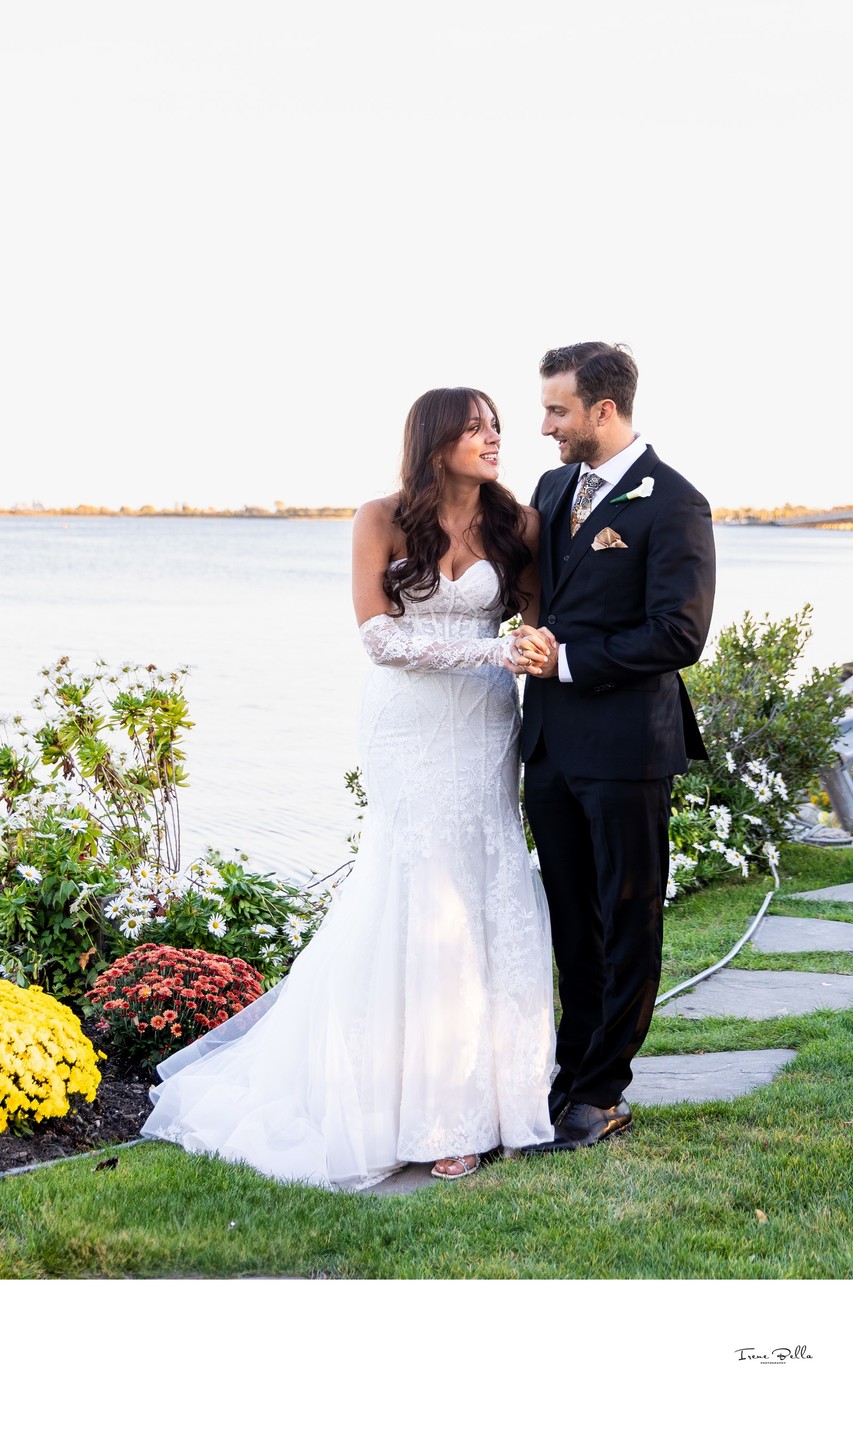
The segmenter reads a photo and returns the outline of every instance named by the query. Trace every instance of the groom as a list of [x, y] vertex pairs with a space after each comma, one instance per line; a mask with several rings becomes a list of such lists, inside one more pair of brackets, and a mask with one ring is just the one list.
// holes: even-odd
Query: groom
[[526, 1151], [555, 1151], [587, 1146], [631, 1129], [631, 1111], [623, 1095], [631, 1079], [631, 1061], [646, 1037], [660, 980], [663, 907], [669, 868], [668, 832], [673, 775], [686, 770], [688, 759], [708, 757], [679, 671], [700, 659], [712, 616], [715, 564], [711, 514], [706, 500], [634, 431], [631, 415], [638, 369], [626, 349], [596, 342], [550, 350], [541, 361], [543, 434], [555, 437], [562, 465], [542, 475], [531, 501], [541, 516], [539, 558], [542, 586], [541, 624], [553, 638], [550, 655], [534, 678], [535, 655], [517, 647], [518, 673], [530, 670], [525, 689], [522, 752], [525, 763], [525, 803], [549, 904], [562, 1010], [550, 1106], [555, 1142]]

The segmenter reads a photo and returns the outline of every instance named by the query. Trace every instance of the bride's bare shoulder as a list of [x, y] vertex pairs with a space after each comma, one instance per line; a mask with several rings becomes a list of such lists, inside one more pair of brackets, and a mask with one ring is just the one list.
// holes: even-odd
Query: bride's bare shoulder
[[394, 518], [398, 505], [398, 496], [392, 495], [369, 500], [360, 505], [356, 512], [354, 521], [360, 527], [371, 531], [384, 530], [391, 531], [394, 527]]
[[356, 545], [368, 544], [372, 547], [377, 546], [387, 549], [388, 557], [396, 556], [399, 551], [405, 551], [405, 546], [401, 532], [395, 522], [395, 516], [398, 505], [398, 496], [390, 495], [367, 501], [357, 509], [354, 519], [353, 538]]

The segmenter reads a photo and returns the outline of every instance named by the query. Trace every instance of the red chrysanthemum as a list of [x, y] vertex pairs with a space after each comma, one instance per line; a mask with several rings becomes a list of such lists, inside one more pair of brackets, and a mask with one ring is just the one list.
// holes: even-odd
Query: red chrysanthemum
[[178, 1039], [188, 1042], [215, 1027], [261, 995], [262, 979], [255, 969], [242, 959], [146, 944], [114, 963], [95, 983], [87, 996], [115, 1043], [154, 1066], [178, 1046]]

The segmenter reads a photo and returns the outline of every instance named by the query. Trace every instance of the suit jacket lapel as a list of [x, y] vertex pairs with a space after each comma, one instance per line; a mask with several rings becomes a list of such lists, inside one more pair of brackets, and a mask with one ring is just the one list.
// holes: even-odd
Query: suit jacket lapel
[[541, 511], [544, 532], [540, 550], [542, 557], [546, 559], [551, 571], [550, 576], [551, 582], [549, 587], [553, 589], [558, 582], [561, 569], [558, 536], [564, 520], [566, 505], [570, 502], [575, 489], [580, 469], [580, 463], [567, 466], [546, 508]]
[[594, 508], [578, 530], [569, 547], [569, 551], [562, 564], [555, 571], [554, 595], [563, 587], [583, 557], [590, 552], [592, 539], [599, 529], [610, 526], [610, 517], [602, 518], [602, 510], [609, 510], [610, 502], [637, 486], [654, 468], [659, 462], [658, 457], [649, 445], [604, 500]]

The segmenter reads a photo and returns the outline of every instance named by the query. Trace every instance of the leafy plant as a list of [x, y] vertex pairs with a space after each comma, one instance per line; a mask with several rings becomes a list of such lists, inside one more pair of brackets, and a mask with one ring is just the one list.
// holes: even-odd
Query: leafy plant
[[38, 794], [0, 820], [0, 970], [21, 984], [40, 983], [64, 999], [74, 999], [86, 985], [85, 969], [98, 966], [110, 955], [109, 936], [103, 925], [102, 900], [113, 887], [115, 864], [107, 844], [103, 842], [97, 822], [79, 803], [63, 807]]
[[118, 856], [130, 862], [146, 854], [163, 867], [178, 869], [181, 858], [177, 790], [185, 781], [183, 737], [192, 724], [183, 690], [186, 667], [163, 674], [156, 665], [125, 664], [115, 671], [99, 659], [92, 674], [74, 674], [67, 657], [40, 670], [46, 683], [32, 705], [41, 716], [41, 724], [30, 730], [18, 717], [12, 722], [21, 751], [6, 743], [0, 751], [0, 797], [10, 810], [18, 799], [37, 792], [41, 796], [52, 793], [82, 800]]
[[78, 1006], [94, 975], [144, 938], [247, 958], [259, 967], [268, 986], [281, 977], [322, 918], [329, 896], [322, 879], [305, 886], [246, 870], [246, 860], [226, 862], [213, 850], [181, 871], [178, 789], [186, 780], [182, 736], [191, 725], [182, 686], [186, 668], [163, 675], [155, 666], [126, 665], [114, 672], [100, 661], [91, 675], [76, 675], [63, 658], [41, 671], [46, 683], [33, 704], [42, 719], [30, 730], [18, 716], [0, 749], [0, 972], [22, 986], [34, 981]]
[[353, 795], [358, 817], [358, 828], [348, 836], [348, 845], [353, 854], [357, 853], [361, 835], [361, 827], [368, 802], [360, 768], [357, 767], [353, 770], [345, 773], [344, 778], [345, 787]]
[[204, 860], [192, 862], [184, 874], [164, 874], [144, 863], [132, 872], [122, 871], [123, 887], [105, 906], [105, 916], [119, 931], [112, 939], [113, 948], [125, 952], [142, 940], [184, 948], [208, 947], [225, 956], [245, 958], [261, 971], [266, 988], [279, 981], [322, 920], [330, 896], [316, 885], [303, 887], [277, 879], [273, 874], [261, 875], [247, 871], [241, 862], [225, 861], [211, 849]]
[[796, 669], [810, 635], [811, 608], [807, 604], [802, 611], [779, 621], [755, 620], [750, 613], [718, 634], [714, 655], [684, 673], [710, 758], [676, 778], [670, 834], [672, 858], [669, 896], [722, 875], [774, 867], [792, 811], [814, 785], [819, 768], [832, 760], [839, 721], [846, 708], [837, 670], [812, 670], [799, 685], [795, 680]]

